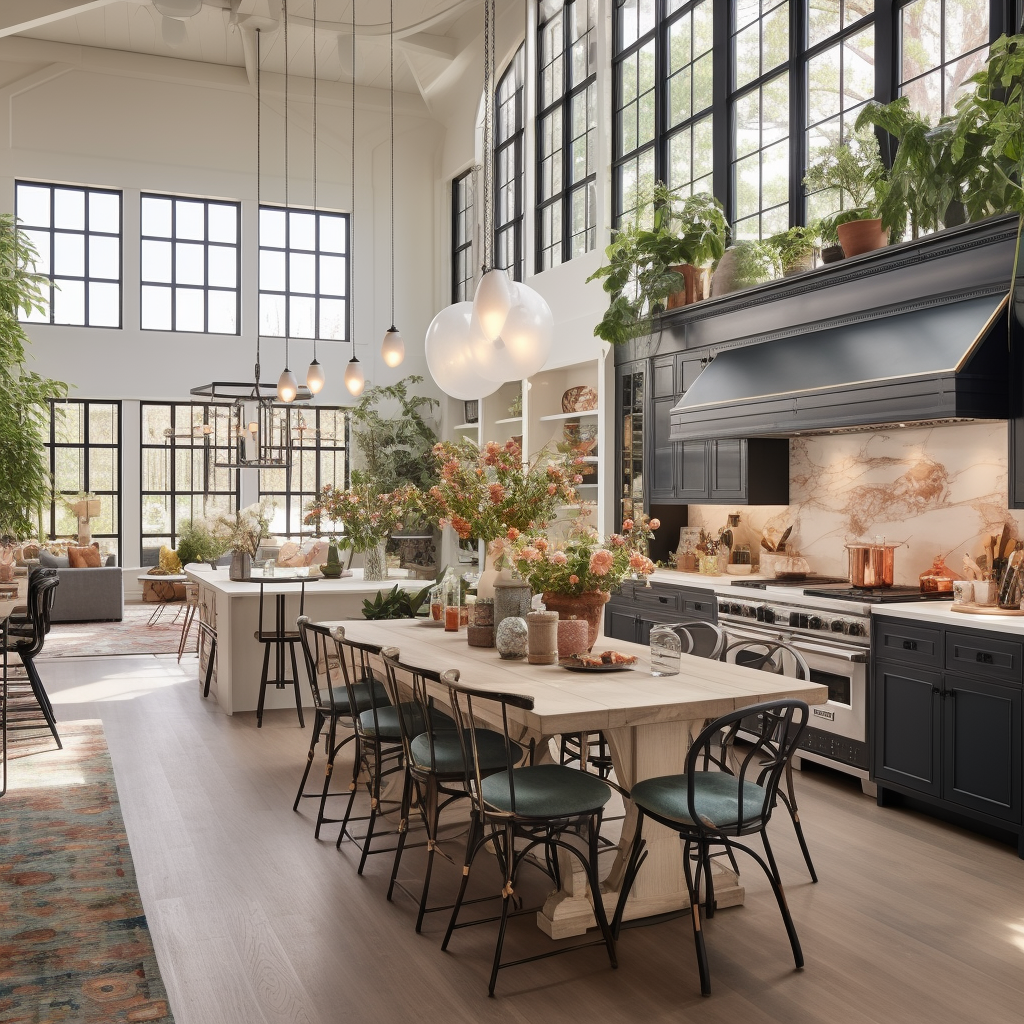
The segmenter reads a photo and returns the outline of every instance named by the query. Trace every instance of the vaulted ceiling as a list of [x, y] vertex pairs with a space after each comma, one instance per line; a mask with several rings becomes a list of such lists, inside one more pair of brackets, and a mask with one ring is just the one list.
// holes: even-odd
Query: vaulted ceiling
[[[285, 69], [284, 33], [281, 29], [282, 0], [7, 0], [0, 8], [0, 36], [17, 36], [246, 68], [252, 78], [255, 66], [255, 28], [260, 28], [261, 69], [281, 74]], [[482, 0], [394, 0], [395, 56], [395, 91], [421, 94], [426, 101], [431, 88], [482, 26]], [[339, 82], [352, 81], [351, 29], [352, 0], [315, 0], [317, 79]], [[360, 86], [389, 88], [389, 4], [383, 0], [356, 0], [356, 81]], [[288, 71], [297, 77], [313, 77], [314, 0], [288, 0]]]

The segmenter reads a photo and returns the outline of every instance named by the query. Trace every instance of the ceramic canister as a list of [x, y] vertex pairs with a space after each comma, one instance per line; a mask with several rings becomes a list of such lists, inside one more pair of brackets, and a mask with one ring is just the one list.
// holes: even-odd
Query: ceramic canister
[[524, 619], [531, 609], [532, 593], [529, 584], [522, 580], [498, 581], [495, 585], [494, 610], [494, 624], [496, 635], [503, 619], [510, 616], [520, 617]]
[[528, 628], [528, 664], [555, 664], [559, 658], [557, 642], [559, 617], [556, 611], [530, 611], [526, 617]]
[[557, 646], [559, 659], [563, 659], [579, 654], [586, 654], [589, 650], [589, 629], [586, 619], [560, 619], [557, 625]]

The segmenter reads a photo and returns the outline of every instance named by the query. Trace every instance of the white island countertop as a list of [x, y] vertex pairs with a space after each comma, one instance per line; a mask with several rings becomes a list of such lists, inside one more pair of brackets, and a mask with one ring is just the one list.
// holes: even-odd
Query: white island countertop
[[957, 629], [993, 631], [1024, 637], [1024, 616], [1000, 614], [972, 614], [955, 611], [951, 602], [924, 601], [874, 605], [871, 610], [873, 615], [910, 620], [938, 625], [948, 628]]
[[[300, 578], [286, 575], [280, 567], [274, 577], [267, 577], [255, 572], [249, 581], [230, 581], [227, 565], [216, 569], [187, 566], [184, 573], [192, 580], [212, 588], [228, 596], [251, 596], [258, 593], [260, 583], [264, 584], [265, 593], [295, 593], [299, 588]], [[434, 584], [432, 580], [411, 579], [405, 570], [390, 570], [388, 581], [367, 581], [363, 579], [363, 569], [352, 569], [352, 575], [334, 579], [318, 576], [306, 576], [306, 593], [358, 595], [390, 590], [396, 585], [404, 589], [416, 592]]]

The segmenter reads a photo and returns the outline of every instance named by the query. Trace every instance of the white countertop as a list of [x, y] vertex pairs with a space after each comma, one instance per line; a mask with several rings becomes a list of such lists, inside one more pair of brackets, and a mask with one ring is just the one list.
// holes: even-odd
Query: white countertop
[[914, 602], [877, 605], [872, 607], [872, 614], [940, 625], [949, 628], [1002, 632], [1024, 636], [1024, 616], [1016, 616], [1001, 614], [969, 614], [955, 611], [951, 602]]
[[[306, 578], [306, 592], [329, 595], [346, 594], [373, 594], [383, 591], [390, 591], [396, 584], [406, 591], [419, 592], [433, 581], [409, 578], [405, 570], [392, 570], [387, 581], [367, 581], [363, 579], [363, 569], [353, 569], [353, 575], [339, 579], [329, 579], [317, 576]], [[184, 572], [191, 579], [231, 597], [251, 597], [259, 595], [259, 584], [263, 581], [265, 593], [274, 594], [298, 593], [300, 581], [282, 579], [277, 582], [272, 578], [255, 575], [248, 582], [236, 582], [229, 579], [228, 566], [216, 569], [187, 567]]]

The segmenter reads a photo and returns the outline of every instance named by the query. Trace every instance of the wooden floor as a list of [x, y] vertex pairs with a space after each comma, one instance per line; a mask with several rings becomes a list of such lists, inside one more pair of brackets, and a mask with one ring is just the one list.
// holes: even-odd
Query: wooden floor
[[[310, 736], [289, 712], [269, 712], [259, 732], [252, 714], [229, 717], [201, 698], [194, 658], [143, 656], [52, 661], [39, 666], [60, 720], [103, 720], [145, 908], [177, 1024], [326, 1024], [341, 1021], [407, 1022], [653, 1022], [879, 1024], [1021, 1021], [1024, 1010], [1024, 866], [1014, 849], [904, 810], [880, 809], [848, 778], [808, 771], [798, 777], [802, 816], [821, 882], [810, 884], [788, 820], [778, 816], [771, 826], [787, 892], [806, 957], [806, 969], [794, 972], [784, 928], [766, 882], [751, 862], [745, 906], [721, 912], [706, 926], [714, 995], [700, 997], [688, 919], [624, 931], [618, 946], [619, 970], [611, 971], [602, 948], [593, 948], [501, 972], [496, 1000], [485, 996], [494, 932], [488, 925], [457, 933], [448, 955], [438, 950], [447, 915], [432, 915], [418, 936], [409, 899], [384, 900], [391, 857], [371, 858], [363, 878], [355, 874], [352, 849], [312, 839], [311, 800], [296, 814], [290, 808]], [[528, 954], [546, 947], [548, 941], [529, 920], [520, 920], [512, 932], [511, 946]], [[498, 874], [485, 857], [473, 874], [481, 893], [493, 886]], [[441, 861], [435, 869], [439, 897], [456, 882], [457, 870]], [[524, 886], [539, 896], [544, 887], [536, 880]]]

